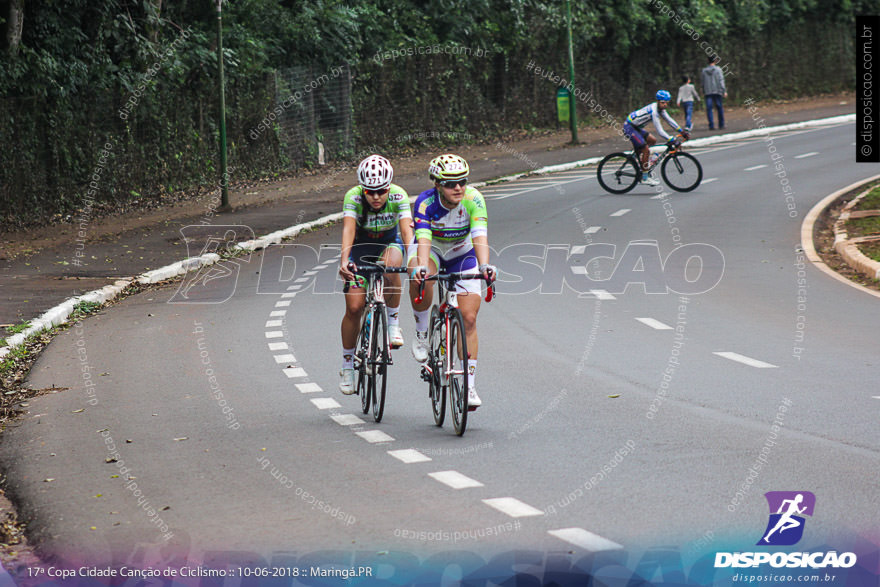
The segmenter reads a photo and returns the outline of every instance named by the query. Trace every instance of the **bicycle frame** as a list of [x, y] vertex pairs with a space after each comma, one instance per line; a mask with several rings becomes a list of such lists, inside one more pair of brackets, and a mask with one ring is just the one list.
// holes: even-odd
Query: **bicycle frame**
[[[438, 293], [443, 301], [437, 308], [443, 317], [444, 323], [443, 325], [444, 349], [450, 349], [450, 329], [449, 327], [450, 315], [448, 311], [449, 307], [458, 308], [457, 295], [454, 285], [450, 287], [442, 280], [438, 280]], [[465, 368], [462, 361], [462, 369], [455, 370], [452, 356], [447, 352], [445, 352], [445, 361], [441, 368], [441, 379], [444, 387], [448, 386], [451, 376], [464, 373]], [[462, 332], [462, 337], [466, 334]]]
[[[366, 300], [365, 298], [364, 312], [361, 325], [363, 329], [363, 321], [367, 320], [377, 306], [382, 307], [386, 306], [384, 295], [384, 273], [407, 273], [406, 267], [386, 267], [383, 265], [365, 266], [362, 270], [366, 273], [367, 281], [367, 286], [365, 289]], [[373, 324], [371, 323], [365, 334], [367, 338], [367, 356], [373, 356], [372, 339], [372, 332]], [[389, 364], [393, 364], [390, 353], [391, 348], [390, 341], [390, 334], [386, 328], [384, 345], [389, 351]]]
[[[449, 308], [458, 308], [458, 294], [455, 288], [455, 282], [459, 280], [463, 274], [441, 274], [428, 277], [420, 284], [420, 291], [416, 299], [417, 303], [421, 301], [425, 280], [438, 280], [438, 295], [442, 301], [438, 306], [438, 311], [443, 317], [443, 335], [444, 349], [448, 349], [450, 345], [450, 332], [449, 323], [450, 319]], [[447, 387], [451, 376], [462, 374], [466, 368], [462, 361], [462, 369], [454, 370], [453, 358], [447, 352], [444, 363], [441, 367], [441, 377], [443, 386]], [[488, 285], [485, 301], [490, 302], [494, 296], [494, 281]], [[465, 277], [469, 279], [485, 279], [480, 273]], [[422, 366], [430, 372], [430, 367], [427, 365]], [[452, 280], [452, 288], [448, 285]], [[449, 279], [454, 276], [454, 280]]]
[[642, 169], [640, 160], [637, 152], [632, 151], [632, 156], [635, 160], [642, 175], [650, 173], [657, 167], [662, 164], [665, 159], [674, 154], [682, 150], [682, 135], [676, 135], [676, 139], [673, 144], [665, 143], [666, 150], [662, 152], [652, 164], [646, 169]]

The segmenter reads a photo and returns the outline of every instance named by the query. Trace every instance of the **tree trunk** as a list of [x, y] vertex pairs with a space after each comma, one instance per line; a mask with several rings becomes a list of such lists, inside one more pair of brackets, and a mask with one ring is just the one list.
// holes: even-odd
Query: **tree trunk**
[[10, 55], [17, 55], [22, 36], [24, 12], [24, 0], [9, 0], [9, 9], [7, 23], [7, 48]]

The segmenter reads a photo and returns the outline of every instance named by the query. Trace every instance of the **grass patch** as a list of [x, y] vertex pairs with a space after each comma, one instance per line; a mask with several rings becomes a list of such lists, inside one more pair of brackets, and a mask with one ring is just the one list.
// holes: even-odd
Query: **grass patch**
[[0, 379], [11, 373], [17, 366], [18, 362], [26, 358], [29, 352], [27, 344], [22, 344], [11, 349], [9, 353], [5, 355], [0, 366]]
[[846, 231], [850, 238], [870, 235], [880, 233], [880, 216], [876, 216], [872, 217], [850, 219], [846, 224]]
[[75, 305], [68, 319], [71, 323], [76, 322], [89, 315], [96, 313], [103, 305], [97, 302], [81, 301]]
[[25, 321], [20, 324], [7, 327], [7, 333], [12, 335], [20, 333], [30, 327], [30, 321]]
[[880, 262], [880, 243], [872, 243], [868, 244], [863, 244], [859, 245], [859, 250], [866, 256], [876, 261]]
[[860, 200], [858, 205], [856, 207], [857, 210], [873, 210], [880, 209], [880, 186], [877, 186], [866, 196]]

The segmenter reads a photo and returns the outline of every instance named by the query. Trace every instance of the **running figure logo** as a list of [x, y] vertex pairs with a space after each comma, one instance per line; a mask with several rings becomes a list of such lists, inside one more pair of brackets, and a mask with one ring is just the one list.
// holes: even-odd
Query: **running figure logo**
[[765, 493], [768, 502], [770, 513], [768, 524], [763, 536], [757, 545], [787, 546], [796, 544], [802, 538], [805, 521], [804, 516], [813, 516], [816, 498], [813, 493], [806, 491], [777, 491]]

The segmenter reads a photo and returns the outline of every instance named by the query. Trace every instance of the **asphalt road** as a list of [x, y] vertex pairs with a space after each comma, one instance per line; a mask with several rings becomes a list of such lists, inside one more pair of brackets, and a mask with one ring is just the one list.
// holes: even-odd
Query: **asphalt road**
[[[133, 560], [273, 563], [291, 561], [385, 564], [390, 573], [453, 561], [467, 569], [489, 561], [510, 566], [514, 550], [530, 565], [600, 553], [638, 552], [670, 544], [690, 558], [719, 549], [752, 549], [767, 523], [766, 491], [811, 491], [818, 500], [805, 545], [843, 544], [877, 535], [880, 444], [877, 433], [877, 299], [828, 277], [811, 266], [800, 251], [801, 219], [822, 196], [874, 173], [854, 163], [852, 123], [691, 150], [704, 165], [704, 185], [687, 195], [642, 187], [620, 197], [602, 192], [592, 168], [487, 187], [491, 241], [502, 276], [496, 300], [481, 307], [478, 388], [485, 405], [472, 415], [464, 438], [433, 425], [425, 385], [407, 348], [395, 352], [384, 420], [378, 425], [359, 412], [359, 400], [336, 391], [343, 300], [334, 277], [339, 227], [325, 229], [228, 266], [231, 273], [195, 285], [183, 301], [176, 284], [130, 297], [57, 337], [36, 363], [29, 380], [32, 388], [65, 388], [30, 401], [27, 417], [3, 436], [3, 466], [42, 551], [72, 564]], [[402, 319], [408, 347], [414, 328], [405, 305]]]

